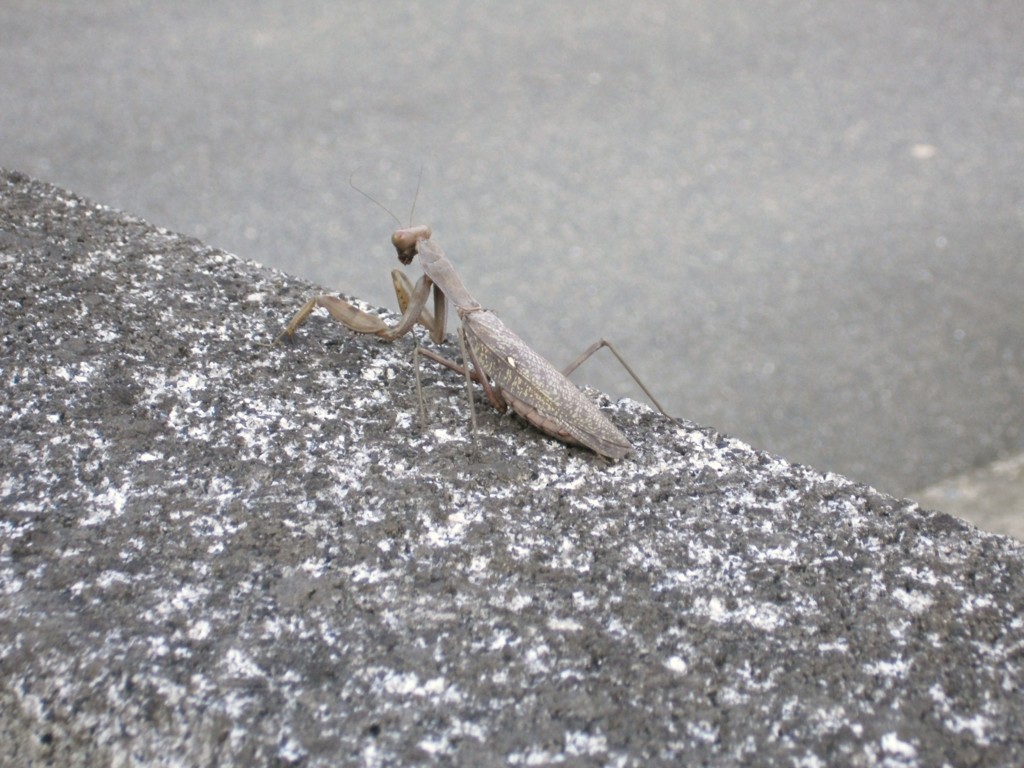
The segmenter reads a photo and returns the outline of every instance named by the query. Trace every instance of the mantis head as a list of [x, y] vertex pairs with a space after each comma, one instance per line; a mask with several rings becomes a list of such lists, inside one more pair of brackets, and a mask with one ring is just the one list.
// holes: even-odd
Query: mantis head
[[413, 227], [397, 229], [392, 236], [392, 244], [396, 249], [398, 257], [402, 264], [409, 265], [417, 253], [417, 244], [420, 240], [429, 239], [431, 235], [431, 230], [426, 224]]

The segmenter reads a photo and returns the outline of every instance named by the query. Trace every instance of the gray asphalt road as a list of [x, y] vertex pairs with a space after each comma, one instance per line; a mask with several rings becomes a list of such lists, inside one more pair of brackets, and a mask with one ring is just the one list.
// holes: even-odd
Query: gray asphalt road
[[[901, 494], [963, 469], [1024, 450], [1024, 10], [1020, 2], [770, 2], [590, 3], [583, 7], [549, 3], [245, 2], [150, 4], [121, 0], [74, 4], [16, 1], [0, 5], [0, 162], [229, 250], [388, 306], [390, 218], [348, 187], [348, 176], [407, 219], [421, 165], [424, 174], [415, 219], [428, 222], [477, 295], [553, 361], [566, 361], [601, 334], [615, 340], [673, 411], [779, 453]], [[640, 395], [610, 360], [588, 366], [576, 377], [616, 394]]]

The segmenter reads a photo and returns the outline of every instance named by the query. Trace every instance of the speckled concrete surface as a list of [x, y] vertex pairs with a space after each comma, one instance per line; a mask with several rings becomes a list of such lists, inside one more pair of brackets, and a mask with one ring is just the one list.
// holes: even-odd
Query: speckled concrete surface
[[491, 764], [924, 765], [1015, 765], [1024, 761], [1024, 549], [1018, 544], [830, 474], [785, 462], [691, 422], [678, 429], [643, 405], [593, 395], [637, 446], [637, 455], [613, 466], [543, 436], [517, 420], [483, 409], [476, 447], [470, 441], [462, 381], [450, 371], [424, 366], [432, 419], [425, 430], [417, 425], [409, 338], [391, 345], [355, 336], [317, 316], [291, 345], [266, 346], [311, 286], [17, 174], [0, 174], [0, 305], [3, 323], [0, 477], [0, 752], [21, 764], [302, 765]]
[[[827, 468], [898, 496], [1024, 451], [1024, 28], [1024, 4], [1013, 0], [873, 0], [869, 3], [724, 0], [590, 0], [584, 7], [541, 0], [475, 0], [350, 2], [257, 0], [0, 2], [0, 163], [295, 275], [390, 308], [388, 217], [348, 187], [349, 176], [406, 220], [423, 169], [415, 219], [430, 225], [477, 295], [548, 359], [564, 365], [592, 341], [606, 335], [634, 362], [670, 409], [791, 460]], [[643, 397], [618, 366], [593, 364], [579, 378], [609, 393]]]

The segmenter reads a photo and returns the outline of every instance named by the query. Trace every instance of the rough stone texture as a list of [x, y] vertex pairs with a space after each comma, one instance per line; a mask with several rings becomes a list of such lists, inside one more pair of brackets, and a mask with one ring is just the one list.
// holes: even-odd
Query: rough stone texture
[[0, 175], [0, 304], [3, 322], [0, 478], [0, 753], [18, 764], [310, 765], [501, 764], [1020, 765], [1024, 760], [1024, 551], [1020, 544], [832, 475], [788, 463], [692, 423], [678, 429], [642, 405], [598, 399], [638, 448], [635, 457], [611, 466], [482, 406], [476, 446], [470, 440], [462, 380], [438, 366], [424, 365], [430, 426], [418, 427], [409, 338], [387, 345], [314, 317], [293, 344], [266, 346], [311, 286], [12, 172]]

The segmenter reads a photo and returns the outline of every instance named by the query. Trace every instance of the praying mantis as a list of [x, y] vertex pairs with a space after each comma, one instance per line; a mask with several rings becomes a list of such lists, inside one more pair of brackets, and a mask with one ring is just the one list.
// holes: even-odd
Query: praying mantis
[[[402, 314], [398, 322], [391, 327], [377, 315], [362, 311], [336, 296], [324, 295], [313, 297], [299, 309], [276, 340], [292, 336], [316, 307], [322, 307], [335, 319], [356, 333], [369, 334], [391, 341], [406, 335], [418, 324], [426, 328], [433, 342], [440, 344], [445, 336], [448, 301], [454, 306], [461, 324], [458, 333], [463, 363], [456, 363], [429, 349], [417, 345], [415, 352], [465, 375], [470, 402], [473, 434], [477, 433], [471, 381], [479, 382], [489, 402], [502, 414], [510, 408], [537, 429], [565, 443], [581, 445], [610, 460], [618, 461], [634, 450], [632, 444], [601, 410], [566, 377], [601, 347], [608, 347], [662, 414], [674, 422], [612, 345], [603, 339], [592, 345], [561, 372], [506, 326], [494, 312], [483, 307], [468, 291], [457, 271], [433, 238], [430, 228], [424, 225], [396, 229], [391, 239], [401, 263], [408, 266], [417, 255], [424, 273], [414, 286], [401, 269], [392, 270], [392, 280]], [[433, 297], [433, 314], [426, 308], [431, 293]], [[417, 388], [419, 389], [419, 367], [416, 363]]]

